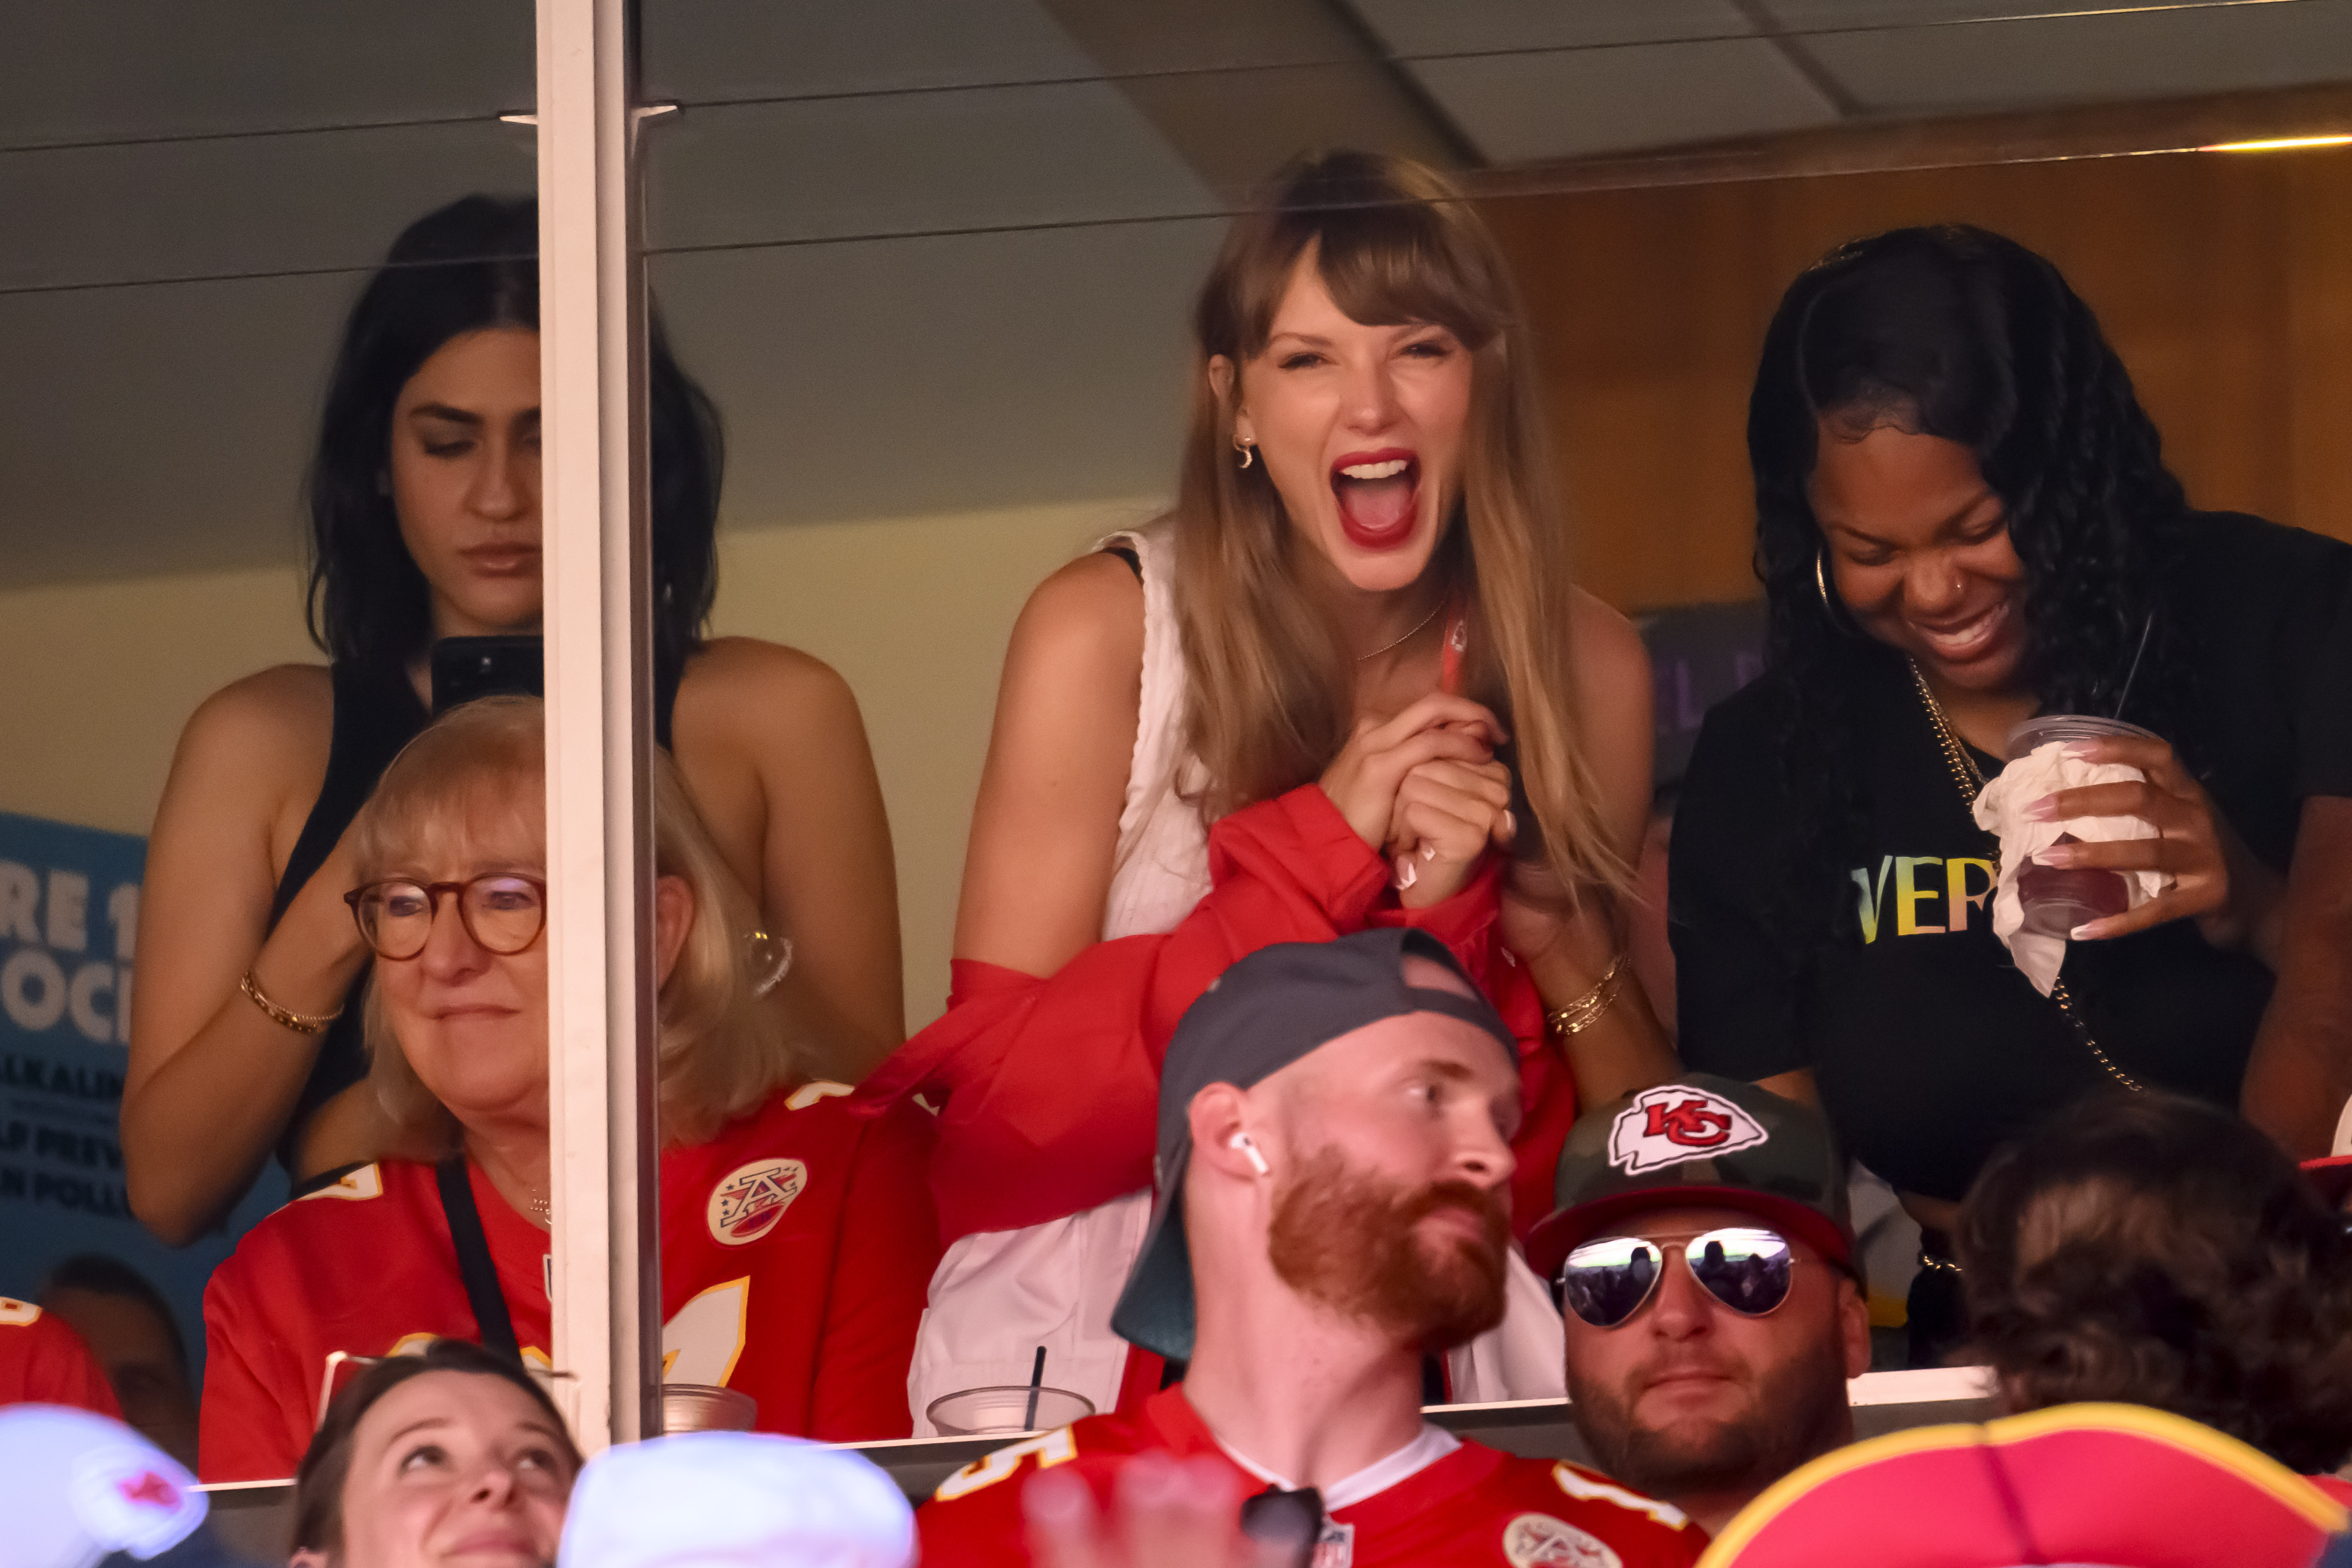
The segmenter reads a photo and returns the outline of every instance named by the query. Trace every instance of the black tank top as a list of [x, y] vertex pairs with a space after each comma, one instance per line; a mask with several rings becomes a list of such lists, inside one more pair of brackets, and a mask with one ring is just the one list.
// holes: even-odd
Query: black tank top
[[[268, 929], [273, 931], [291, 902], [324, 863], [394, 758], [430, 720], [405, 672], [339, 661], [331, 668], [333, 711], [330, 757], [322, 787], [292, 850], [274, 896]], [[368, 1075], [362, 1025], [367, 973], [364, 967], [345, 995], [342, 1010], [321, 1039], [319, 1054], [278, 1148], [278, 1162], [293, 1175], [297, 1134], [318, 1108]], [[657, 670], [653, 698], [656, 742], [668, 751], [678, 676]]]

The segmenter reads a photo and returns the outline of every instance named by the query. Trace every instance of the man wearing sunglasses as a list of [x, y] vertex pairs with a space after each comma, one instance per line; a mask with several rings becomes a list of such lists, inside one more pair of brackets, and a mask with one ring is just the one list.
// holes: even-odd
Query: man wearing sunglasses
[[1598, 1464], [1630, 1485], [1673, 1504], [1713, 1533], [1760, 1490], [1810, 1459], [1853, 1440], [1846, 1383], [1870, 1364], [1868, 1322], [1846, 1206], [1846, 1169], [1819, 1113], [1749, 1084], [1694, 1073], [1586, 1114], [1572, 1131], [1557, 1170], [1557, 1210], [1529, 1234], [1528, 1262], [1553, 1281], [1565, 1318], [1567, 1380], [1573, 1418]]
[[1509, 1268], [1507, 1197], [1519, 1102], [1517, 1039], [1438, 942], [1421, 931], [1390, 929], [1260, 950], [1232, 967], [1183, 1016], [1163, 1064], [1157, 1142], [1161, 1203], [1110, 1323], [1127, 1340], [1185, 1366], [1183, 1379], [1126, 1415], [1097, 1416], [992, 1453], [950, 1478], [917, 1516], [926, 1562], [992, 1567], [1032, 1562], [1023, 1497], [1034, 1474], [1057, 1477], [1028, 1500], [1041, 1525], [1111, 1501], [1130, 1459], [1157, 1453], [1192, 1487], [1229, 1480], [1252, 1535], [1294, 1540], [1306, 1515], [1314, 1568], [1439, 1568], [1571, 1563], [1599, 1568], [1665, 1568], [1696, 1561], [1704, 1539], [1679, 1513], [1579, 1467], [1511, 1456], [1456, 1438], [1421, 1417], [1423, 1356], [1466, 1343], [1503, 1318]]

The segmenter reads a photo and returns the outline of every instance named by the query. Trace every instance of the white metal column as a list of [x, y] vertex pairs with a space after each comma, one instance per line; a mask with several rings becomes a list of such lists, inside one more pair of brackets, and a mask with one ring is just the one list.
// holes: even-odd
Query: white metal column
[[659, 1309], [651, 974], [650, 756], [643, 286], [635, 247], [625, 0], [538, 0], [538, 148], [541, 263], [547, 736], [553, 1331], [559, 1393], [584, 1452], [658, 1431]]

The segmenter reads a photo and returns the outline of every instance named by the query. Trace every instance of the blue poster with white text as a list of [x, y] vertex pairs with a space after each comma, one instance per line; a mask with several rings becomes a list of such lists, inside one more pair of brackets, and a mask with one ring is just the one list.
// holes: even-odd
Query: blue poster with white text
[[129, 1208], [118, 1128], [128, 1040], [145, 840], [136, 837], [0, 813], [0, 1295], [37, 1300], [52, 1271], [68, 1258], [108, 1258], [152, 1283], [171, 1309], [193, 1373], [200, 1378], [203, 1350], [202, 1289], [213, 1268], [230, 1252], [235, 1237], [285, 1199], [283, 1173], [270, 1165], [223, 1230], [184, 1248], [167, 1248], [141, 1227]]

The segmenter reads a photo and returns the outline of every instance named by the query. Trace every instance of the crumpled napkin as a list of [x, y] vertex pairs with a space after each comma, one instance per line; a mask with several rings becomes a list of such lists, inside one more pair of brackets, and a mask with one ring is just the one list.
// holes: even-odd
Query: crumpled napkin
[[[2121, 763], [2093, 763], [2067, 753], [2065, 742], [2053, 741], [2011, 762], [1981, 792], [1971, 808], [1978, 826], [2000, 838], [2000, 868], [1993, 903], [1993, 931], [2011, 952], [2017, 966], [2044, 996], [2053, 991], [2067, 948], [2065, 937], [2024, 931], [2022, 903], [2015, 883], [2033, 856], [2068, 834], [2083, 843], [2156, 837], [2154, 826], [2137, 816], [2084, 817], [2037, 822], [2022, 819], [2021, 810], [2046, 796], [2065, 789], [2144, 779], [2142, 771]], [[2166, 873], [2144, 869], [2128, 875], [2128, 907], [2135, 907], [2165, 890], [2171, 879]]]

